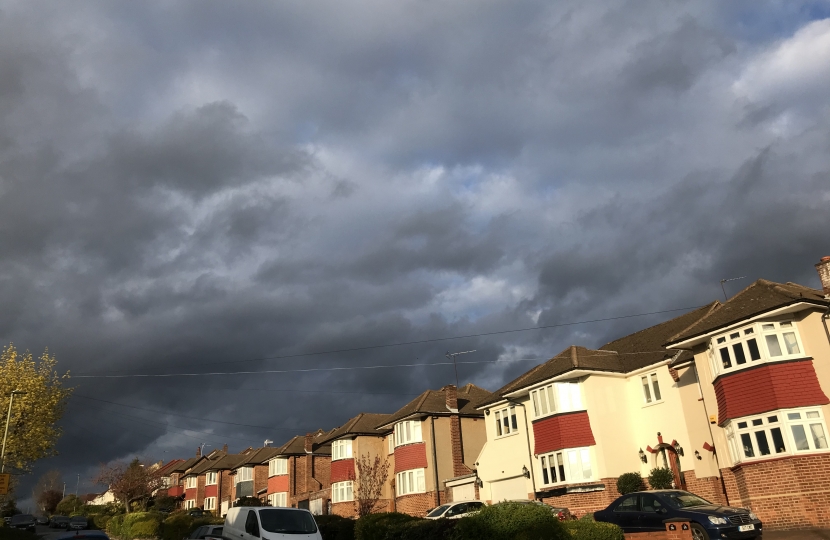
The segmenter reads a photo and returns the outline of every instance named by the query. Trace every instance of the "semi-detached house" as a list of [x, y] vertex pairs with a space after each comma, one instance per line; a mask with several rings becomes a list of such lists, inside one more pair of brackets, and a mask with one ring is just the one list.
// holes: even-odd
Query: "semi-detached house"
[[277, 449], [276, 454], [267, 461], [268, 465], [265, 498], [273, 506], [282, 506], [307, 509], [316, 515], [329, 514], [330, 488], [331, 446], [328, 440], [329, 431], [319, 430], [302, 436], [296, 436]]

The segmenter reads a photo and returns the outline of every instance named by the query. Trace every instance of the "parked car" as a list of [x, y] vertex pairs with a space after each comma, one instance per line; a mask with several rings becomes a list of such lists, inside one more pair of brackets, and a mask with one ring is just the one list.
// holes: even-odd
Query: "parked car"
[[762, 524], [755, 514], [746, 509], [717, 505], [689, 492], [678, 490], [657, 490], [627, 494], [618, 498], [608, 508], [594, 513], [594, 520], [617, 524], [626, 533], [661, 531], [665, 530], [664, 520], [675, 518], [689, 519], [693, 540], [711, 540], [723, 538], [738, 539], [758, 538], [762, 536]]
[[38, 516], [36, 519], [38, 525], [48, 525], [50, 521], [48, 517], [44, 516]]
[[242, 540], [252, 540], [259, 539], [262, 531], [269, 540], [296, 540], [300, 534], [307, 540], [323, 540], [313, 516], [309, 511], [304, 509], [261, 507], [235, 507], [229, 509], [224, 521], [223, 537]]
[[203, 540], [207, 537], [222, 537], [223, 525], [207, 525], [196, 528], [198, 529], [194, 530], [188, 538], [190, 540]]
[[50, 540], [111, 540], [104, 531], [96, 530], [86, 530], [82, 531], [78, 531], [62, 533], [54, 533], [54, 536], [50, 535]]
[[83, 516], [74, 516], [70, 518], [68, 528], [70, 530], [83, 530], [88, 528], [88, 519]]
[[34, 533], [36, 529], [36, 521], [33, 515], [29, 514], [19, 514], [12, 517], [9, 523], [10, 528], [19, 529], [24, 529], [30, 532]]
[[208, 510], [204, 510], [199, 508], [193, 508], [195, 509], [191, 509], [188, 513], [191, 517], [197, 517], [195, 518], [204, 517], [211, 517], [212, 513]]
[[68, 529], [69, 525], [70, 518], [65, 516], [56, 515], [51, 518], [49, 526], [51, 528]]
[[480, 511], [486, 504], [480, 501], [464, 501], [462, 502], [450, 503], [439, 506], [429, 511], [425, 517], [428, 519], [439, 519], [443, 518], [452, 519], [457, 519]]

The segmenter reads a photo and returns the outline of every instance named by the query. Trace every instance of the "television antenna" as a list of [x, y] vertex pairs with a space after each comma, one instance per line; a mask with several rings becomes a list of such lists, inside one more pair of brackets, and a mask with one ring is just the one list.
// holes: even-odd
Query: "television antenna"
[[273, 443], [273, 441], [269, 439], [266, 439], [264, 442], [264, 446], [267, 447], [271, 444]]
[[724, 283], [744, 279], [746, 278], [746, 276], [742, 276], [740, 277], [731, 278], [725, 279], [721, 279], [720, 282], [724, 296], [726, 302], [727, 301], [729, 300], [725, 291]]
[[469, 351], [457, 352], [453, 353], [447, 352], [445, 356], [452, 360], [454, 368], [455, 373], [456, 385], [457, 389], [459, 383], [457, 369], [456, 361], [455, 357], [459, 355], [467, 354], [476, 352], [476, 350], [471, 350]]

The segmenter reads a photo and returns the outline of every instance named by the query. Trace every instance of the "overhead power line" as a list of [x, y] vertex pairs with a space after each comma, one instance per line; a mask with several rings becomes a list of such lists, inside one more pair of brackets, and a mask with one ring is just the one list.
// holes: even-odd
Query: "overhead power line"
[[[694, 306], [674, 309], [580, 321], [553, 324], [540, 326], [447, 337], [358, 347], [287, 355], [238, 360], [211, 362], [202, 362], [202, 365], [212, 365], [275, 360], [376, 349], [446, 341], [450, 340], [488, 336], [585, 324], [616, 320], [697, 309], [704, 306]], [[447, 363], [434, 363], [432, 364], [416, 364], [392, 366], [377, 366], [334, 368], [314, 368], [303, 370], [277, 370], [226, 372], [190, 373], [168, 374], [122, 374], [112, 371], [99, 373], [89, 372], [82, 372], [71, 377], [76, 378], [114, 378], [195, 376], [282, 373], [312, 371], [359, 369], [375, 369], [383, 367], [411, 367], [429, 365], [443, 365]], [[493, 363], [492, 360], [482, 362], [460, 362], [463, 363]]]

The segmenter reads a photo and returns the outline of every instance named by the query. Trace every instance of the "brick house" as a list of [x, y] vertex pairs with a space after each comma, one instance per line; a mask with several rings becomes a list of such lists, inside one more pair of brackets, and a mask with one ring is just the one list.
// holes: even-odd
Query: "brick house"
[[160, 488], [155, 491], [154, 496], [159, 497], [164, 497], [169, 496], [169, 489], [175, 485], [177, 485], [178, 479], [177, 477], [174, 485], [173, 476], [177, 467], [182, 464], [185, 460], [181, 459], [174, 459], [165, 464], [162, 465], [156, 469], [156, 473], [161, 477], [162, 484]]
[[828, 393], [830, 389], [830, 331], [827, 326], [830, 313], [830, 257], [825, 257], [817, 265], [822, 291], [791, 283], [779, 283], [760, 279], [724, 303], [716, 306], [704, 318], [671, 338], [668, 347], [689, 354], [674, 367], [681, 374], [685, 372], [698, 379], [702, 402], [706, 408], [710, 437], [706, 445], [695, 439], [694, 449], [717, 464], [730, 505], [750, 508], [772, 528], [830, 527], [830, 448], [827, 441]]
[[[182, 476], [184, 484], [184, 496], [183, 509], [189, 509], [200, 508], [208, 510], [215, 510], [215, 504], [216, 500], [215, 491], [215, 486], [208, 483], [213, 476], [209, 478], [207, 474], [215, 464], [227, 456], [227, 446], [222, 450], [214, 450], [210, 454], [203, 456], [199, 456], [192, 466], [185, 470]], [[206, 496], [210, 498], [207, 502], [211, 507], [205, 509]]]
[[276, 454], [267, 460], [268, 466], [265, 496], [270, 505], [308, 509], [316, 515], [329, 514], [330, 488], [331, 446], [327, 439], [330, 432], [319, 430], [302, 436], [296, 436], [277, 449]]
[[[372, 461], [379, 456], [383, 463], [390, 460], [391, 436], [387, 437], [388, 430], [377, 429], [378, 425], [384, 423], [390, 416], [386, 414], [361, 413], [327, 435], [321, 442], [331, 444], [331, 513], [346, 517], [357, 517], [357, 506], [359, 473], [356, 461], [362, 458]], [[393, 511], [394, 507], [394, 494], [391, 481], [394, 477], [393, 466], [390, 466], [375, 512]]]
[[690, 452], [707, 441], [711, 444], [705, 407], [699, 396], [697, 381], [692, 374], [677, 372], [672, 363], [692, 358], [689, 352], [669, 350], [663, 344], [672, 336], [703, 319], [717, 307], [715, 303], [606, 344], [595, 350], [573, 345], [505, 385], [478, 406], [486, 415], [487, 442], [477, 461], [477, 473], [482, 485], [481, 499], [492, 502], [521, 499], [536, 499], [551, 505], [568, 507], [576, 516], [603, 508], [618, 497], [615, 480], [625, 472], [639, 472], [644, 478], [654, 466], [672, 469], [677, 487], [685, 487], [709, 499], [723, 501], [716, 461], [708, 451], [698, 457]]
[[395, 491], [394, 508], [399, 512], [422, 517], [430, 509], [448, 500], [444, 482], [462, 477], [470, 478], [469, 483], [476, 489], [473, 472], [475, 460], [485, 443], [484, 413], [476, 408], [478, 404], [490, 396], [489, 392], [472, 384], [468, 384], [457, 390], [453, 384], [437, 390], [427, 390], [382, 422], [377, 428], [387, 433], [387, 445], [393, 457], [394, 487]]
[[279, 450], [271, 447], [263, 447], [256, 449], [249, 449], [238, 455], [234, 465], [229, 472], [232, 488], [230, 500], [234, 501], [243, 497], [256, 497], [265, 502], [268, 482], [268, 461], [277, 455]]
[[168, 475], [165, 481], [167, 485], [167, 495], [178, 499], [177, 508], [183, 508], [185, 496], [185, 482], [184, 477], [187, 471], [202, 459], [201, 454], [201, 449], [197, 449], [197, 456], [185, 460], [181, 460], [167, 471]]

